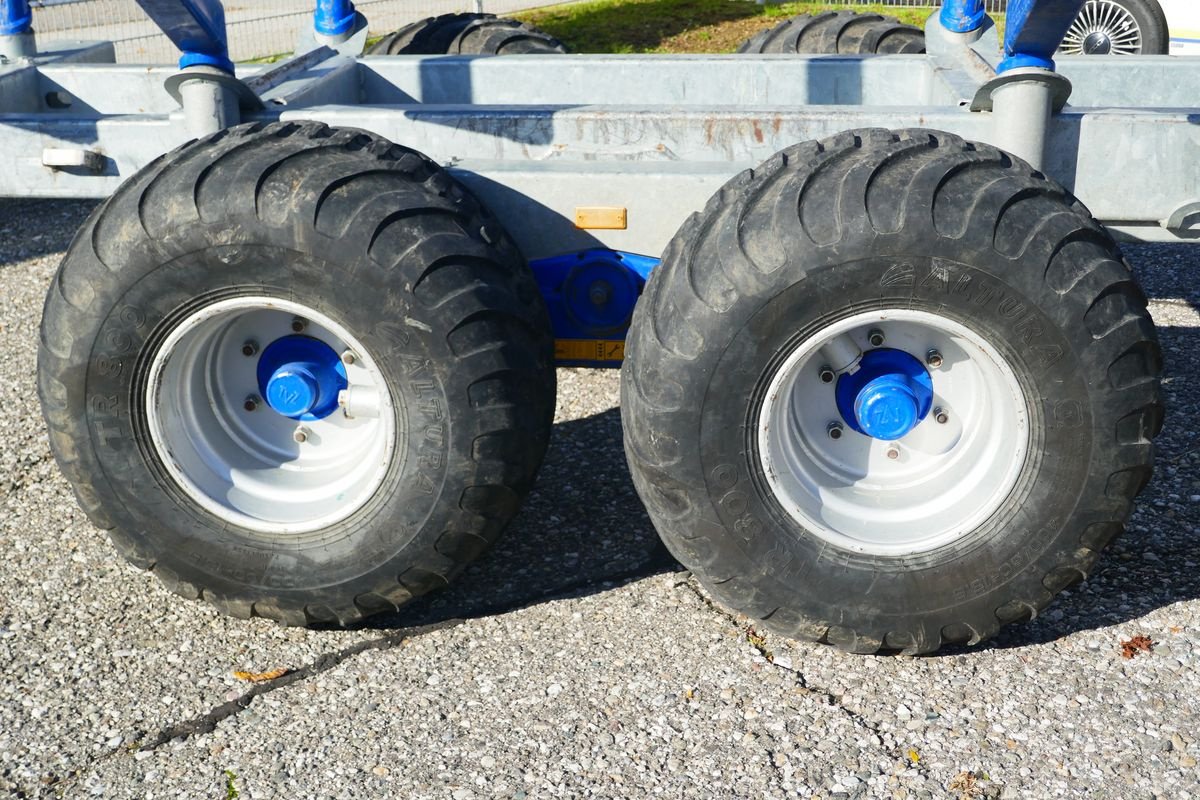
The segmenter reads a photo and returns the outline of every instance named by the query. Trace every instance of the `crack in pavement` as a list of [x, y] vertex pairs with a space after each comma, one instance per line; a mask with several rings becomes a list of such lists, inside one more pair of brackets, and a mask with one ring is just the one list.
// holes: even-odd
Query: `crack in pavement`
[[567, 598], [584, 591], [615, 588], [656, 574], [673, 561], [664, 549], [657, 549], [650, 557], [636, 566], [615, 575], [569, 583], [546, 591], [535, 597], [478, 609], [468, 614], [431, 623], [401, 628], [378, 638], [366, 640], [320, 656], [309, 664], [278, 677], [253, 686], [237, 698], [214, 707], [208, 712], [187, 721], [166, 727], [139, 747], [139, 751], [153, 750], [175, 739], [185, 739], [190, 736], [212, 732], [220, 722], [246, 709], [255, 697], [283, 688], [333, 669], [347, 660], [364, 652], [393, 649], [419, 637], [439, 631], [452, 629], [467, 622], [519, 611], [541, 603]]
[[[748, 643], [762, 654], [767, 663], [776, 668], [792, 674], [801, 690], [819, 697], [845, 715], [856, 725], [868, 731], [879, 739], [880, 747], [894, 758], [904, 763], [907, 768], [926, 774], [926, 768], [911, 759], [898, 743], [888, 747], [885, 743], [885, 732], [880, 725], [845, 705], [839, 696], [829, 689], [810, 683], [804, 674], [798, 669], [776, 663], [771, 653], [762, 645], [749, 641], [748, 637], [752, 628], [749, 623], [743, 624], [736, 615], [720, 606], [705, 594], [697, 584], [694, 574], [686, 573], [686, 578], [674, 584], [674, 588], [685, 587], [714, 613], [723, 618], [742, 635], [747, 637]], [[896, 741], [896, 737], [888, 733], [889, 737]]]
[[86, 771], [117, 755], [154, 750], [174, 740], [213, 732], [221, 722], [247, 709], [256, 697], [294, 684], [328, 671], [364, 652], [388, 650], [401, 646], [415, 638], [439, 631], [452, 629], [468, 622], [523, 610], [538, 604], [573, 597], [589, 591], [607, 591], [677, 568], [676, 562], [661, 544], [643, 562], [617, 573], [597, 578], [590, 578], [548, 589], [533, 597], [477, 608], [468, 614], [431, 623], [404, 627], [380, 637], [361, 641], [341, 649], [323, 654], [307, 665], [268, 681], [253, 686], [235, 699], [215, 706], [207, 712], [186, 721], [167, 726], [139, 746], [120, 746], [90, 758], [84, 764], [61, 777], [43, 781], [42, 789], [61, 794]]

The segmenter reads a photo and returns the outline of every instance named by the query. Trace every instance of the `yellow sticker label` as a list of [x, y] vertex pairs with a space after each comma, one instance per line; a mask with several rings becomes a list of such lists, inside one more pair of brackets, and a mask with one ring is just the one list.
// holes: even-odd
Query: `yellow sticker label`
[[575, 340], [565, 339], [555, 341], [555, 358], [559, 361], [623, 361], [625, 345], [623, 341], [607, 340]]

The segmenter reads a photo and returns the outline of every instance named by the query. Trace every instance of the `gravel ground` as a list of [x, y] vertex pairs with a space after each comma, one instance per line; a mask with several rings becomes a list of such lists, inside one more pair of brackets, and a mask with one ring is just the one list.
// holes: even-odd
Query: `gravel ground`
[[[34, 388], [37, 329], [44, 292], [60, 255], [91, 204], [0, 201], [0, 741], [0, 791], [16, 797], [336, 798], [747, 797], [1200, 797], [1200, 584], [1193, 541], [1200, 519], [1200, 443], [1195, 429], [1200, 318], [1195, 309], [1197, 256], [1183, 247], [1129, 248], [1147, 290], [1166, 351], [1169, 413], [1155, 480], [1138, 505], [1127, 536], [1105, 556], [1095, 574], [1030, 624], [1012, 627], [986, 646], [922, 658], [850, 656], [825, 647], [748, 636], [744, 623], [715, 607], [661, 549], [630, 484], [620, 449], [616, 373], [560, 370], [559, 416], [551, 453], [533, 496], [501, 545], [445, 593], [355, 630], [291, 631], [260, 620], [238, 621], [168, 594], [155, 580], [124, 563], [78, 509], [47, 448]], [[287, 676], [251, 688], [231, 672], [291, 669]], [[1122, 659], [1119, 643], [1139, 634], [1154, 640], [1153, 652]]]

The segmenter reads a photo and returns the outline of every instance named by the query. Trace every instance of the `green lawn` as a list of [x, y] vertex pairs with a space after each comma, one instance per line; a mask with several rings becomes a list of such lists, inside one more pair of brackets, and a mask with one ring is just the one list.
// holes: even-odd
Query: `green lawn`
[[[774, 5], [758, 5], [751, 0], [591, 0], [584, 2], [532, 10], [512, 15], [558, 37], [573, 53], [644, 53], [648, 52], [707, 53], [733, 52], [740, 43], [758, 31], [772, 26], [785, 17], [824, 10], [848, 8], [817, 2], [793, 2]], [[883, 13], [920, 27], [933, 9], [892, 7], [875, 4], [852, 5], [853, 10]]]

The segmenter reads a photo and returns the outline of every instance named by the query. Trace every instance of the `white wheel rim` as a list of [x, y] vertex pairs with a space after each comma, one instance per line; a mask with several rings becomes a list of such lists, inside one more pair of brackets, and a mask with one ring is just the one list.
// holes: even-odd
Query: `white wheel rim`
[[1090, 54], [1089, 46], [1101, 42], [1108, 45], [1107, 54], [1132, 55], [1142, 52], [1142, 35], [1135, 17], [1123, 6], [1112, 0], [1088, 0], [1068, 30], [1060, 47], [1061, 52], [1068, 55]]
[[[756, 423], [759, 455], [767, 483], [786, 512], [812, 534], [840, 548], [861, 553], [896, 556], [925, 553], [960, 539], [988, 519], [1010, 494], [1020, 474], [1028, 448], [1029, 424], [1024, 394], [1008, 363], [980, 336], [954, 320], [921, 311], [890, 309], [858, 314], [838, 322], [798, 345], [786, 358], [772, 378]], [[873, 348], [867, 337], [873, 329], [885, 333], [885, 347], [909, 353], [923, 361], [932, 349], [943, 356], [941, 366], [927, 368], [933, 383], [933, 408], [942, 408], [947, 422], [939, 423], [932, 411], [907, 434], [895, 441], [878, 440], [850, 429], [837, 406], [834, 383], [823, 383], [820, 376], [831, 342], [852, 340], [864, 353]], [[828, 435], [831, 421], [844, 425], [838, 440]]]
[[[155, 352], [149, 371], [145, 406], [151, 442], [163, 466], [180, 489], [205, 510], [224, 521], [262, 534], [302, 534], [331, 526], [357, 511], [373, 496], [387, 472], [398, 441], [392, 398], [377, 364], [355, 338], [334, 320], [302, 304], [264, 296], [233, 298], [208, 305], [183, 320]], [[378, 415], [349, 418], [341, 407], [321, 419], [298, 421], [282, 415], [261, 398], [256, 370], [261, 348], [252, 356], [243, 355], [243, 344], [252, 340], [264, 349], [272, 342], [295, 333], [291, 325], [298, 317], [306, 321], [302, 334], [322, 342], [339, 354], [352, 353], [344, 367], [349, 385], [377, 401]], [[261, 399], [256, 410], [245, 409], [250, 397]], [[297, 429], [303, 427], [305, 442], [296, 441]]]

